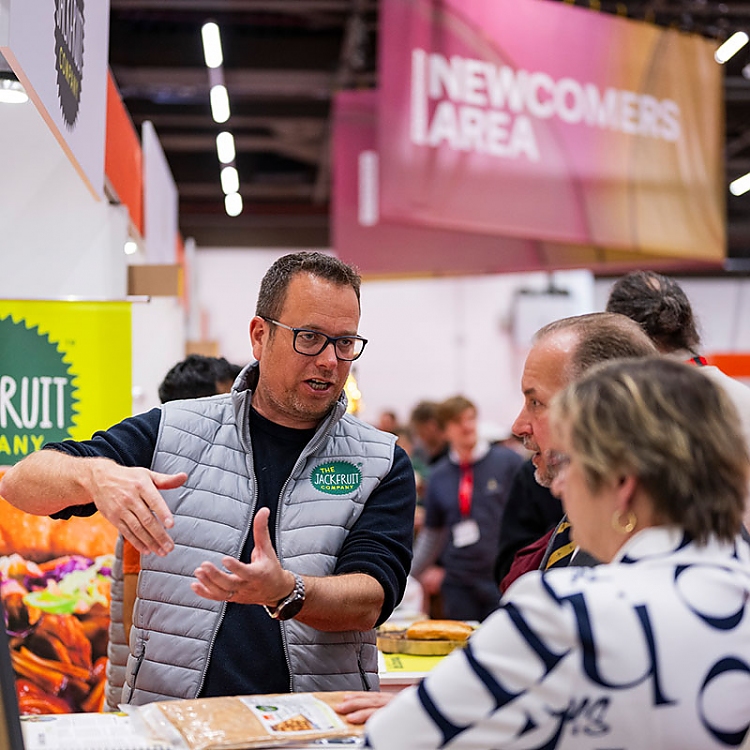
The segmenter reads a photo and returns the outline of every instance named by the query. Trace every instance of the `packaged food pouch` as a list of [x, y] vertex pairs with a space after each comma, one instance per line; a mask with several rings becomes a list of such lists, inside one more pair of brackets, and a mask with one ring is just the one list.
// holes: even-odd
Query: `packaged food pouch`
[[364, 727], [350, 724], [331, 707], [342, 701], [344, 692], [316, 692], [217, 697], [199, 699], [156, 702], [127, 709], [138, 731], [156, 740], [168, 743], [179, 750], [235, 750], [289, 745], [330, 744], [336, 739], [348, 747], [361, 744]]

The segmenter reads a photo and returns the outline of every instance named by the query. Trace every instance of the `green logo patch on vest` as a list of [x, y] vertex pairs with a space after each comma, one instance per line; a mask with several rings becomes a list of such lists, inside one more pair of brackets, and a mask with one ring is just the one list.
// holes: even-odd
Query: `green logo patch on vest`
[[351, 462], [337, 461], [318, 465], [312, 470], [310, 481], [314, 488], [326, 494], [337, 495], [349, 494], [360, 486], [362, 479], [361, 470]]

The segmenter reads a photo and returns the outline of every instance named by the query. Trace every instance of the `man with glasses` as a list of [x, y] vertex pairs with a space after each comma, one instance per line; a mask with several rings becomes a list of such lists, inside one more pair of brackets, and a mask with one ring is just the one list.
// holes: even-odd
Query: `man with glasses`
[[378, 689], [375, 626], [387, 618], [404, 593], [411, 556], [415, 495], [414, 476], [408, 457], [389, 435], [347, 414], [343, 387], [353, 361], [361, 355], [367, 341], [358, 335], [360, 278], [350, 266], [321, 253], [294, 253], [278, 259], [263, 278], [249, 333], [255, 361], [243, 370], [229, 395], [172, 402], [101, 432], [88, 441], [53, 444], [17, 464], [4, 476], [0, 491], [9, 502], [28, 512], [66, 517], [100, 511], [141, 553], [141, 566], [122, 701], [138, 704], [169, 698], [317, 690]]

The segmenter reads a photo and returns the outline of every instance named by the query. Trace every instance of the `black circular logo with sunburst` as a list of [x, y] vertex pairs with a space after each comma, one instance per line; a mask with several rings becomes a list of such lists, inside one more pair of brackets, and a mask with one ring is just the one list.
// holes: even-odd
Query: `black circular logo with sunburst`
[[83, 78], [84, 46], [84, 0], [55, 0], [55, 52], [58, 96], [63, 117], [68, 127], [72, 129], [78, 116]]

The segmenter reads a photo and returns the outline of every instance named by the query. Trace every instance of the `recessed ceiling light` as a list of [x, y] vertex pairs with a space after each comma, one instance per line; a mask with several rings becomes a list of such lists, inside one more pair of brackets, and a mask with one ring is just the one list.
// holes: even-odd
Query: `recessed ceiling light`
[[228, 164], [235, 160], [236, 154], [235, 141], [231, 132], [223, 131], [218, 134], [216, 138], [217, 154], [221, 163]]
[[729, 188], [730, 192], [735, 196], [739, 196], [744, 194], [750, 190], [750, 172], [736, 179], [730, 183]]
[[738, 31], [731, 35], [716, 51], [714, 55], [716, 61], [722, 64], [725, 63], [735, 55], [740, 49], [746, 45], [749, 39], [748, 35], [743, 31]]
[[243, 211], [243, 203], [241, 195], [238, 193], [232, 193], [225, 196], [225, 210], [228, 215], [232, 217], [238, 216]]
[[219, 26], [214, 22], [207, 22], [202, 26], [201, 33], [204, 51], [204, 57], [207, 67], [212, 68], [217, 68], [223, 64], [223, 54]]
[[220, 178], [223, 192], [227, 195], [239, 192], [239, 178], [237, 169], [232, 166], [227, 166], [221, 169]]
[[210, 88], [210, 99], [212, 116], [215, 122], [220, 123], [224, 123], [229, 119], [230, 113], [230, 109], [228, 93], [226, 87], [220, 83]]
[[19, 104], [24, 103], [28, 101], [28, 96], [22, 84], [14, 77], [9, 77], [0, 75], [0, 103]]

